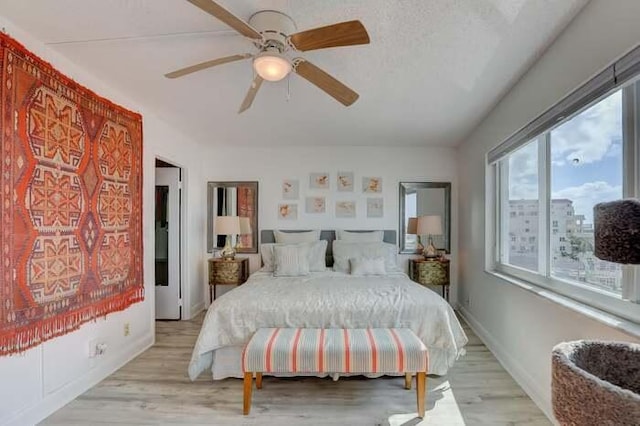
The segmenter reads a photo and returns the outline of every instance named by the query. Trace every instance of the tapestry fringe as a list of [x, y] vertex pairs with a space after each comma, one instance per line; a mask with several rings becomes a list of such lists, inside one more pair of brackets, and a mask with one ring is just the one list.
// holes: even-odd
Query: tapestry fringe
[[83, 324], [101, 317], [106, 318], [107, 314], [124, 310], [133, 304], [144, 300], [144, 288], [139, 287], [94, 305], [78, 310], [64, 314], [59, 314], [54, 317], [42, 320], [37, 326], [18, 331], [10, 332], [0, 336], [0, 356], [16, 354], [27, 350], [40, 344], [45, 341], [77, 329]]

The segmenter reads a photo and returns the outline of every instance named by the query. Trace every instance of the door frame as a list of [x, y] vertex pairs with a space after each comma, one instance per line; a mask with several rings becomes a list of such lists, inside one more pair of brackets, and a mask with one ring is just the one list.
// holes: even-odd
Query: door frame
[[[190, 306], [187, 305], [190, 299], [190, 295], [188, 291], [189, 286], [186, 285], [187, 280], [185, 263], [186, 261], [186, 204], [186, 189], [187, 169], [182, 165], [174, 160], [158, 155], [154, 155], [154, 193], [155, 195], [156, 178], [156, 159], [180, 169], [179, 198], [179, 245], [178, 249], [179, 253], [179, 292], [181, 304], [180, 307], [180, 317], [177, 321], [189, 320], [191, 316]], [[156, 321], [155, 300], [155, 268], [153, 268], [154, 301], [153, 305], [153, 321]], [[154, 210], [155, 208], [155, 196], [154, 197]], [[154, 236], [154, 245], [155, 243], [155, 234]]]

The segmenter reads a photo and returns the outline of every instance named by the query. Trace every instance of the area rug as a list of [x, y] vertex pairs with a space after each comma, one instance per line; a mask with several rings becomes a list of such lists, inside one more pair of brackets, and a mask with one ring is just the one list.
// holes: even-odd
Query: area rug
[[142, 119], [140, 115], [117, 106], [64, 76], [5, 34], [0, 34], [0, 147], [1, 151], [0, 200], [0, 356], [22, 351], [75, 329], [85, 322], [125, 308], [143, 299], [142, 236]]

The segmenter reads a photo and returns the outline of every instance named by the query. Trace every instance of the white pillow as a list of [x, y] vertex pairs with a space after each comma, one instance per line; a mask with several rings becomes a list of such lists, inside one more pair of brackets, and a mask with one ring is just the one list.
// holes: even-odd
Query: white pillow
[[274, 235], [276, 243], [292, 244], [318, 241], [320, 238], [320, 230], [316, 230], [300, 232], [286, 232], [275, 230]]
[[311, 272], [321, 272], [326, 271], [326, 254], [328, 242], [327, 240], [321, 240], [310, 243], [306, 243], [309, 247], [309, 267]]
[[[309, 267], [311, 272], [321, 272], [326, 270], [326, 260], [327, 240], [321, 240], [310, 243], [306, 243], [294, 244], [294, 246], [298, 246], [303, 245], [308, 246], [309, 252]], [[274, 254], [274, 247], [283, 244], [267, 243], [261, 244], [260, 248], [263, 265], [262, 271], [269, 272], [273, 272], [275, 263]]]
[[307, 246], [299, 245], [276, 245], [274, 248], [274, 256], [275, 260], [274, 269], [274, 276], [304, 276], [309, 274], [309, 263], [308, 259], [309, 255], [309, 249]]
[[263, 266], [262, 271], [268, 271], [273, 272], [274, 262], [274, 258], [273, 247], [276, 245], [273, 243], [264, 243], [260, 245], [260, 250]]
[[384, 231], [371, 231], [357, 232], [342, 230], [336, 230], [336, 239], [341, 241], [350, 242], [359, 242], [363, 243], [368, 242], [383, 242], [384, 236]]
[[351, 275], [363, 276], [376, 275], [386, 275], [385, 261], [385, 257], [379, 257], [375, 258], [354, 258], [350, 259], [350, 271]]
[[333, 269], [338, 272], [349, 273], [349, 259], [356, 258], [374, 258], [383, 257], [385, 260], [385, 267], [387, 272], [395, 272], [399, 271], [397, 264], [397, 247], [393, 244], [379, 242], [377, 243], [357, 243], [335, 240], [333, 243], [333, 252], [334, 264]]

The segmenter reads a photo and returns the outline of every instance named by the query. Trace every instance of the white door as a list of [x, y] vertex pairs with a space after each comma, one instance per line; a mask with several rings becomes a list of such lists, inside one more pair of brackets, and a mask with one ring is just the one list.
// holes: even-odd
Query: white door
[[155, 248], [155, 282], [156, 296], [155, 300], [156, 314], [156, 319], [181, 319], [180, 257], [180, 169], [175, 167], [156, 168]]

